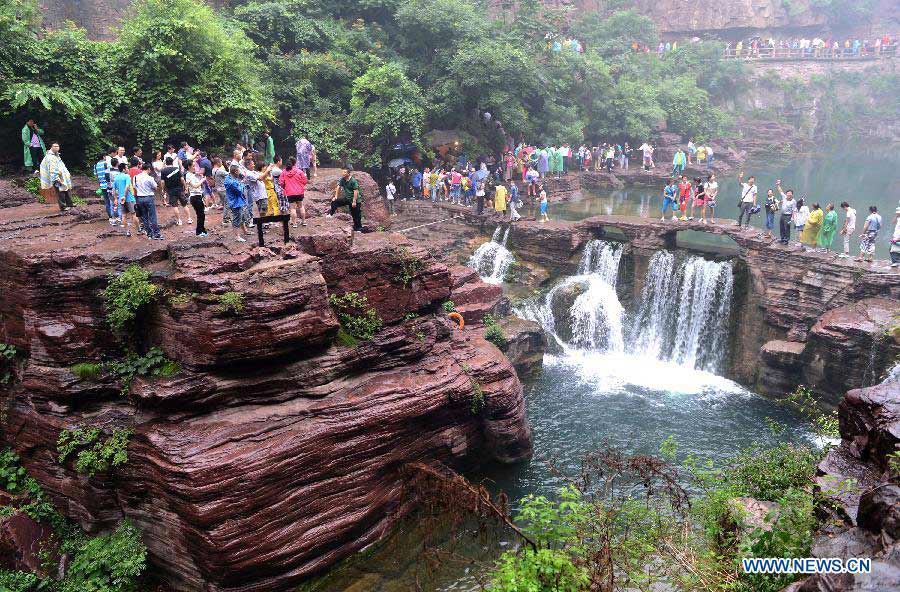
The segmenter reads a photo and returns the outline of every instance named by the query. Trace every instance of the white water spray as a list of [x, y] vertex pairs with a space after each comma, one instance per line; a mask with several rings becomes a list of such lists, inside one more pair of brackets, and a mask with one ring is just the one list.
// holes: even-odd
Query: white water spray
[[509, 266], [515, 261], [513, 255], [506, 247], [509, 235], [510, 227], [498, 226], [494, 232], [490, 241], [484, 243], [478, 247], [468, 261], [468, 265], [477, 271], [483, 281], [493, 284], [502, 284]]
[[667, 251], [657, 252], [651, 259], [639, 304], [626, 335], [625, 311], [618, 298], [616, 287], [622, 250], [621, 244], [592, 240], [586, 247], [576, 276], [563, 279], [541, 299], [521, 306], [518, 315], [538, 322], [566, 355], [591, 353], [626, 354], [636, 359], [674, 364], [689, 370], [721, 371], [727, 352], [728, 325], [733, 289], [733, 271], [731, 262], [712, 261], [693, 255], [679, 264], [675, 255]]

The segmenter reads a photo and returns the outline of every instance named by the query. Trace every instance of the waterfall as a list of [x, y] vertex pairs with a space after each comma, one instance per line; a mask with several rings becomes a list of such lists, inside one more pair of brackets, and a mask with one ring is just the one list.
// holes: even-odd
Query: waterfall
[[477, 271], [483, 281], [493, 284], [502, 284], [509, 266], [515, 261], [512, 253], [506, 248], [510, 227], [498, 226], [494, 232], [490, 241], [484, 243], [478, 247], [468, 261], [468, 265]]
[[621, 245], [596, 240], [588, 242], [580, 262], [577, 275], [565, 279], [556, 285], [541, 299], [529, 302], [518, 309], [519, 316], [539, 323], [555, 343], [563, 350], [580, 349], [596, 351], [622, 352], [624, 348], [623, 329], [624, 310], [618, 298], [615, 288], [622, 251]]
[[631, 326], [630, 341], [635, 353], [680, 364], [692, 368], [713, 372], [720, 371], [725, 358], [733, 287], [733, 270], [731, 262], [711, 261], [698, 256], [690, 256], [680, 265], [676, 265], [676, 258], [672, 253], [660, 251], [651, 258], [639, 306]]
[[699, 256], [679, 257], [669, 251], [658, 251], [650, 260], [640, 300], [634, 313], [626, 324], [626, 313], [618, 298], [616, 287], [623, 247], [619, 244], [592, 240], [585, 248], [576, 275], [562, 280], [540, 299], [530, 301], [516, 310], [519, 316], [538, 322], [563, 352], [579, 351], [626, 354], [640, 358], [675, 364], [686, 369], [720, 372], [727, 353], [730, 310], [733, 292], [733, 266], [731, 262], [710, 261]]

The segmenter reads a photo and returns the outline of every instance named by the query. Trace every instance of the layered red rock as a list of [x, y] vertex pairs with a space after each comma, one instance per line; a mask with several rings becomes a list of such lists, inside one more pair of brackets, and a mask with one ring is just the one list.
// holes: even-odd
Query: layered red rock
[[[24, 364], [17, 383], [2, 393], [2, 434], [62, 512], [90, 531], [106, 530], [127, 517], [142, 530], [153, 570], [177, 590], [238, 591], [289, 590], [309, 575], [380, 539], [410, 508], [404, 467], [411, 462], [439, 462], [460, 466], [492, 459], [510, 463], [530, 455], [531, 445], [520, 384], [508, 360], [476, 332], [456, 330], [440, 306], [452, 291], [451, 272], [425, 250], [397, 235], [350, 233], [348, 218], [315, 219], [297, 232], [297, 244], [282, 245], [277, 228], [269, 231], [266, 249], [240, 244], [216, 228], [210, 237], [198, 238], [167, 229], [168, 241], [152, 242], [111, 229], [95, 208], [60, 214], [47, 205], [0, 209], [0, 341], [17, 346]], [[172, 378], [136, 378], [125, 397], [114, 379], [78, 380], [70, 365], [121, 356], [125, 348], [106, 324], [102, 293], [109, 275], [134, 262], [146, 267], [164, 296], [150, 311], [140, 345], [160, 347], [182, 367]], [[87, 424], [105, 429], [133, 428], [128, 463], [113, 472], [88, 478], [57, 462], [56, 441], [61, 430]], [[328, 297], [349, 292], [361, 293], [385, 324], [372, 340], [348, 347], [334, 341], [339, 324]], [[228, 291], [244, 295], [242, 310], [224, 310], [220, 297]], [[484, 396], [483, 408], [472, 407], [477, 386]]]

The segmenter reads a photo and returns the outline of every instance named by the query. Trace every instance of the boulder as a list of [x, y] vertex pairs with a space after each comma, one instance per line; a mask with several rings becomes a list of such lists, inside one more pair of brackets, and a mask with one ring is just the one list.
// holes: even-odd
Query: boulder
[[49, 557], [51, 561], [58, 558], [58, 545], [53, 536], [53, 532], [51, 528], [35, 521], [23, 512], [17, 512], [0, 518], [0, 567], [13, 571], [20, 571], [33, 572], [43, 576], [49, 575], [45, 572], [46, 562], [43, 557]]
[[501, 348], [516, 370], [520, 380], [528, 380], [537, 376], [542, 368], [543, 356], [547, 346], [547, 337], [538, 323], [513, 316], [509, 316], [500, 320], [499, 324], [503, 331], [506, 341], [505, 347]]
[[759, 393], [776, 397], [780, 397], [792, 392], [798, 386], [803, 366], [803, 355], [805, 347], [805, 343], [780, 340], [772, 340], [765, 343], [760, 350], [756, 386]]

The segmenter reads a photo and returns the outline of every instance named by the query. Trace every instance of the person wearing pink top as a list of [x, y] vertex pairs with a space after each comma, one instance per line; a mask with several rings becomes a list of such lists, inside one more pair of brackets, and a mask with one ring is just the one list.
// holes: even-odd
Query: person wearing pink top
[[297, 161], [295, 157], [288, 158], [288, 166], [281, 174], [279, 178], [279, 184], [282, 188], [283, 192], [289, 203], [293, 227], [297, 228], [297, 208], [296, 203], [300, 203], [301, 225], [306, 226], [306, 215], [305, 206], [303, 202], [305, 194], [305, 188], [308, 182], [308, 178], [302, 168], [297, 167]]

